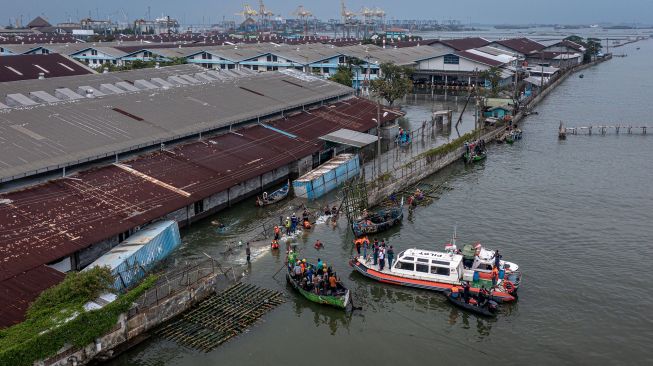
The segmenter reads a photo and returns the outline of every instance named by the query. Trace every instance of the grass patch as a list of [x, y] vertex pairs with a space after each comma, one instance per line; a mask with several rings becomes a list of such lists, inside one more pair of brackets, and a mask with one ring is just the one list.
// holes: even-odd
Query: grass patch
[[76, 348], [84, 347], [113, 328], [117, 322], [120, 314], [125, 312], [132, 306], [133, 302], [155, 283], [156, 277], [151, 275], [138, 286], [127, 293], [119, 296], [115, 301], [100, 309], [89, 311], [83, 310], [83, 305], [103, 293], [111, 290], [114, 279], [109, 269], [100, 267], [82, 272], [70, 272], [62, 283], [43, 292], [29, 308], [24, 322], [0, 331], [0, 365], [28, 366], [39, 360], [55, 355], [63, 346], [70, 345]]

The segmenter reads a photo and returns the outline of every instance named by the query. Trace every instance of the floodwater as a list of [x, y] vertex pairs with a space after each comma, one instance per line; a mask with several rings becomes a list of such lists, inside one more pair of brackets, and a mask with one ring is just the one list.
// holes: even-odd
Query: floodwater
[[[653, 243], [652, 137], [636, 135], [571, 136], [565, 141], [557, 141], [557, 126], [562, 119], [568, 126], [617, 122], [650, 123], [653, 110], [651, 100], [653, 41], [644, 41], [619, 49], [629, 57], [618, 58], [583, 71], [585, 78], [570, 77], [537, 108], [539, 114], [528, 117], [523, 123], [524, 139], [512, 145], [491, 145], [487, 161], [472, 167], [456, 164], [432, 177], [433, 182], [445, 182], [451, 188], [430, 206], [420, 207], [400, 225], [382, 236], [399, 250], [411, 247], [442, 249], [456, 225], [460, 243], [479, 241], [502, 252], [507, 260], [517, 262], [525, 273], [518, 303], [503, 306], [496, 320], [481, 319], [450, 306], [440, 294], [373, 282], [352, 271], [346, 264], [352, 253], [351, 234], [342, 220], [335, 228], [319, 225], [298, 243], [304, 258], [321, 258], [334, 266], [362, 310], [351, 314], [307, 302], [288, 288], [282, 272], [272, 276], [282, 266], [283, 258], [264, 249], [258, 251], [243, 280], [285, 293], [288, 302], [273, 310], [247, 332], [206, 354], [155, 337], [112, 361], [111, 365], [326, 365], [363, 363], [373, 365], [410, 364], [482, 363], [486, 365], [653, 364], [650, 342], [653, 335], [653, 322], [649, 312], [653, 299]], [[267, 212], [252, 210], [250, 201], [217, 216], [228, 225], [227, 233], [217, 233], [209, 220], [194, 226], [184, 238], [184, 246], [176, 258], [199, 257], [205, 252], [220, 257], [232, 232], [254, 230], [257, 217]], [[244, 250], [237, 247], [225, 261], [244, 261]], [[318, 238], [327, 245], [318, 253], [311, 244]]]

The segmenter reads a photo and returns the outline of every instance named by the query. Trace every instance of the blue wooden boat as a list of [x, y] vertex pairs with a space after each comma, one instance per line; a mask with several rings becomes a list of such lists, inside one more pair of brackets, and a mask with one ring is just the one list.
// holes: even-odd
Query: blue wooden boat
[[289, 180], [285, 185], [269, 194], [264, 191], [262, 196], [257, 196], [256, 203], [257, 206], [261, 207], [273, 204], [278, 202], [282, 200], [288, 196], [290, 188]]

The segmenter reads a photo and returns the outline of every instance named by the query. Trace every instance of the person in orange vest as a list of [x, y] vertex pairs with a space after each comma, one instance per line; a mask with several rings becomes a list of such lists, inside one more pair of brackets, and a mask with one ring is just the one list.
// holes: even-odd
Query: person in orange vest
[[360, 239], [356, 239], [354, 242], [357, 253], [360, 258], [360, 248], [361, 250], [362, 240]]
[[492, 286], [495, 287], [498, 281], [499, 275], [499, 271], [497, 266], [494, 266], [492, 270], [492, 276], [491, 274], [492, 280]]
[[459, 290], [457, 286], [458, 285], [453, 285], [451, 289], [451, 297], [453, 298], [457, 298], [459, 295]]

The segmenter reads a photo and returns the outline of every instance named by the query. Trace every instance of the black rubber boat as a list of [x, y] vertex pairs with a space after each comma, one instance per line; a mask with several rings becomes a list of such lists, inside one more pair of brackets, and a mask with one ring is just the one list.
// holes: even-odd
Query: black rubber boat
[[470, 303], [465, 303], [462, 295], [458, 295], [457, 297], [452, 297], [452, 293], [448, 293], [444, 296], [446, 296], [450, 302], [459, 307], [465, 310], [476, 314], [482, 316], [488, 317], [492, 317], [496, 316], [496, 312], [498, 309], [498, 305], [495, 301], [490, 300], [486, 306], [478, 306], [476, 303], [476, 298], [470, 298]]

